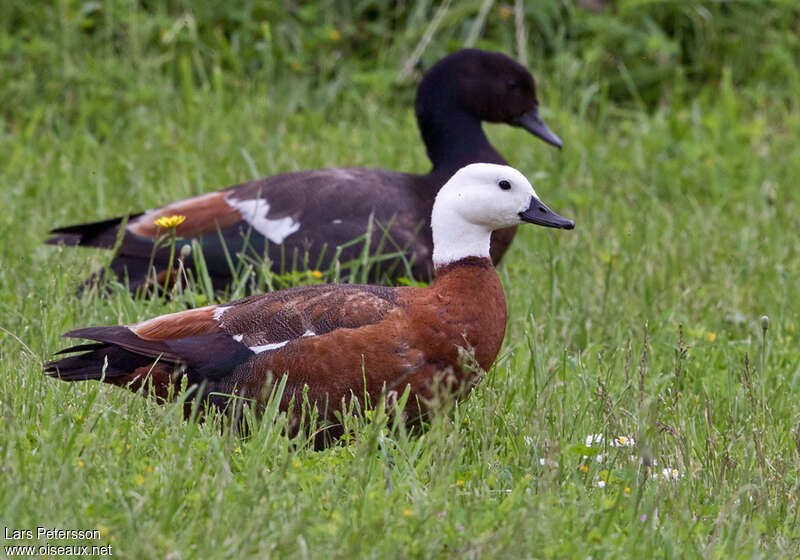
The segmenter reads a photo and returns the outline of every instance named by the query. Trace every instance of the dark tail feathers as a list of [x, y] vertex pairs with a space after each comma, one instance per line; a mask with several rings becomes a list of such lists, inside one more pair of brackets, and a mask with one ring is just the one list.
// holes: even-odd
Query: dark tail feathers
[[58, 355], [84, 351], [82, 354], [66, 357], [45, 364], [45, 374], [67, 381], [71, 381], [119, 377], [131, 375], [139, 368], [146, 366], [152, 366], [154, 362], [175, 359], [167, 346], [157, 341], [148, 341], [141, 339], [125, 327], [120, 326], [92, 327], [70, 331], [63, 336], [69, 338], [80, 338], [98, 341], [73, 346], [58, 352]]
[[45, 374], [66, 381], [98, 380], [104, 377], [111, 378], [130, 375], [136, 369], [153, 363], [153, 359], [126, 350], [109, 344], [98, 343], [73, 346], [62, 351], [58, 354], [90, 350], [78, 355], [66, 357], [47, 363], [45, 367]]
[[46, 244], [54, 245], [63, 244], [69, 246], [85, 246], [109, 249], [115, 247], [119, 225], [125, 220], [135, 218], [143, 214], [139, 213], [124, 217], [118, 217], [107, 220], [52, 229], [49, 233], [54, 236], [45, 241]]

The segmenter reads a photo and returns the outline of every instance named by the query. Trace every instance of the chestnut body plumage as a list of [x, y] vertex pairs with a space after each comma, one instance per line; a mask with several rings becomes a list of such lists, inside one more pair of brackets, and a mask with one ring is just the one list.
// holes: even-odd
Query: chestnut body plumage
[[[341, 246], [340, 262], [358, 259], [364, 246], [353, 241], [366, 233], [371, 219], [373, 226], [369, 247], [371, 253], [405, 253], [416, 279], [429, 280], [433, 275], [432, 248], [429, 218], [438, 189], [461, 167], [476, 162], [505, 164], [503, 157], [492, 147], [482, 129], [481, 122], [500, 122], [524, 128], [552, 145], [561, 146], [561, 142], [540, 119], [534, 81], [526, 69], [505, 55], [467, 48], [441, 60], [428, 71], [420, 84], [415, 106], [419, 127], [433, 166], [429, 173], [420, 175], [376, 169], [340, 168], [287, 173], [229, 187], [220, 191], [194, 197], [130, 216], [122, 233], [123, 218], [54, 229], [47, 243], [118, 249], [108, 269], [121, 279], [127, 278], [132, 292], [149, 285], [154, 274], [161, 282], [169, 267], [170, 249], [153, 250], [155, 241], [162, 232], [152, 222], [163, 215], [185, 215], [187, 220], [176, 229], [180, 246], [196, 240], [202, 244], [205, 264], [214, 286], [222, 289], [232, 278], [229, 255], [244, 254], [257, 258], [267, 256], [275, 269], [291, 268], [293, 261], [301, 264], [305, 253], [314, 267], [328, 268]], [[494, 232], [491, 256], [495, 263], [499, 262], [514, 236], [515, 226]], [[393, 258], [372, 269], [372, 279], [407, 275], [403, 262]], [[184, 267], [195, 268], [194, 254], [184, 258]]]
[[176, 393], [183, 377], [215, 406], [226, 407], [232, 394], [262, 403], [276, 379], [286, 375], [287, 385], [280, 405], [285, 409], [307, 389], [308, 397], [330, 421], [343, 400], [369, 398], [376, 404], [381, 394], [411, 390], [406, 412], [410, 420], [425, 412], [435, 392], [444, 383], [461, 396], [474, 384], [475, 368], [464, 362], [464, 349], [484, 371], [492, 365], [504, 338], [507, 310], [502, 287], [488, 254], [491, 230], [525, 222], [570, 229], [573, 224], [542, 205], [527, 180], [517, 170], [501, 165], [473, 164], [457, 172], [438, 195], [432, 216], [436, 278], [429, 287], [391, 287], [365, 285], [317, 285], [252, 296], [234, 302], [175, 313], [126, 326], [94, 327], [71, 331], [64, 336], [96, 341], [65, 350], [86, 352], [47, 364], [47, 372], [66, 381], [97, 379], [136, 390], [149, 380], [162, 399]]

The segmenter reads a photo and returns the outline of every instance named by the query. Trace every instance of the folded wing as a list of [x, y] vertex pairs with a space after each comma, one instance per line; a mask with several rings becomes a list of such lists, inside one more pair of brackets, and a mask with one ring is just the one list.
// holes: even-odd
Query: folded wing
[[204, 385], [204, 393], [219, 392], [229, 394], [236, 391], [236, 374], [258, 355], [278, 351], [298, 340], [323, 336], [341, 329], [356, 329], [381, 322], [397, 305], [396, 289], [376, 286], [339, 285], [316, 285], [249, 297], [220, 306], [212, 306], [165, 315], [127, 326], [90, 327], [67, 332], [64, 337], [88, 339], [96, 342], [70, 347], [58, 354], [81, 352], [46, 364], [46, 373], [66, 381], [98, 379], [137, 390], [147, 378], [151, 380], [159, 396], [165, 396], [180, 383], [180, 378], [185, 375], [190, 385]]

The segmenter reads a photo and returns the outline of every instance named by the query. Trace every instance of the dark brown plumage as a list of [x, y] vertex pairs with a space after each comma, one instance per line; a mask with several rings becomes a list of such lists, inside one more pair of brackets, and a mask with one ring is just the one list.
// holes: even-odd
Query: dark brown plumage
[[[325, 269], [332, 263], [337, 247], [343, 247], [339, 259], [343, 262], [359, 259], [364, 243], [349, 243], [365, 234], [371, 217], [375, 220], [369, 247], [372, 253], [403, 252], [412, 265], [412, 274], [420, 280], [430, 280], [433, 272], [429, 218], [436, 193], [456, 170], [472, 162], [506, 163], [502, 156], [492, 147], [482, 129], [481, 122], [501, 122], [521, 127], [557, 147], [562, 143], [540, 120], [534, 82], [526, 69], [505, 55], [467, 48], [442, 59], [427, 72], [419, 87], [415, 107], [420, 130], [433, 166], [429, 174], [419, 175], [375, 169], [341, 168], [287, 173], [238, 185], [130, 216], [109, 269], [117, 278], [128, 279], [131, 292], [147, 286], [153, 272], [147, 268], [152, 258], [157, 277], [168, 268], [170, 251], [164, 248], [153, 255], [155, 238], [161, 233], [152, 222], [163, 215], [181, 214], [188, 218], [177, 230], [182, 245], [200, 241], [210, 277], [216, 288], [224, 288], [232, 279], [228, 255], [245, 254], [257, 258], [268, 257], [276, 270], [291, 266], [293, 254], [301, 264], [306, 251], [312, 266]], [[55, 229], [46, 243], [115, 248], [124, 219], [116, 219]], [[373, 268], [371, 278], [377, 280], [407, 275], [401, 260], [391, 259]], [[498, 263], [514, 236], [514, 226], [494, 234], [491, 257]], [[195, 268], [194, 254], [184, 260], [185, 268]]]

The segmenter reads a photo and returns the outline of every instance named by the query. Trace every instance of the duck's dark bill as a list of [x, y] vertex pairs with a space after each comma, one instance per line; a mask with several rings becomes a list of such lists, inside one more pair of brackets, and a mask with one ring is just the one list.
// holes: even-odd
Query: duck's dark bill
[[564, 229], [574, 229], [574, 222], [557, 214], [551, 210], [536, 198], [532, 198], [530, 205], [525, 211], [519, 213], [520, 217], [523, 221], [543, 226]]
[[538, 106], [520, 116], [512, 124], [523, 128], [548, 143], [559, 148], [563, 146], [561, 139], [553, 132], [549, 128], [543, 121], [540, 116], [538, 110]]

